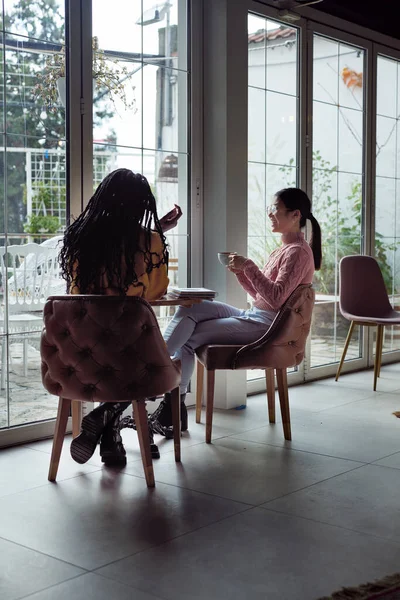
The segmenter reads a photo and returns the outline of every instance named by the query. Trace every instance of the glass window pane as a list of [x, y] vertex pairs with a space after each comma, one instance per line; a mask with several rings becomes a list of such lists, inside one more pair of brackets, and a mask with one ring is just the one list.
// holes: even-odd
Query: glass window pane
[[337, 105], [339, 93], [339, 80], [338, 76], [339, 64], [339, 43], [324, 37], [318, 35], [314, 35], [313, 54], [313, 97], [314, 101], [318, 101], [330, 104]]
[[338, 87], [339, 91], [339, 105], [343, 107], [362, 110], [363, 102], [363, 97], [364, 83], [363, 79], [364, 67], [364, 53], [359, 48], [346, 44], [340, 43], [339, 48], [339, 72], [341, 80]]
[[266, 85], [266, 45], [267, 21], [265, 18], [250, 14], [248, 15], [248, 63], [249, 67], [248, 78], [248, 85], [265, 89]]
[[[34, 137], [44, 140], [51, 139], [55, 141], [65, 138], [65, 109], [57, 88], [57, 81], [55, 77], [57, 58], [53, 58], [61, 56], [64, 61], [64, 53], [49, 54], [45, 52], [29, 52], [20, 50], [17, 48], [5, 50], [6, 72], [6, 129], [8, 133]], [[32, 40], [32, 46], [44, 44]], [[64, 66], [60, 67], [60, 72], [65, 76]], [[46, 48], [50, 49], [53, 44], [45, 44]]]
[[397, 129], [398, 121], [397, 119], [377, 115], [376, 140], [376, 172], [377, 176], [395, 178], [396, 176], [398, 150], [397, 137]]
[[267, 119], [266, 128], [267, 150], [267, 163], [283, 165], [293, 165], [296, 159], [297, 129], [297, 98], [273, 92], [267, 92], [266, 102], [267, 104]]
[[[314, 39], [313, 94], [313, 211], [321, 226], [323, 243], [322, 254], [322, 269], [315, 273], [314, 281], [317, 297], [311, 333], [311, 368], [336, 363], [340, 358], [349, 326], [340, 315], [338, 304], [339, 282], [338, 264], [343, 256], [363, 252], [362, 216], [363, 212], [364, 97], [363, 90], [363, 68], [365, 53], [363, 49], [315, 35]], [[351, 343], [351, 350], [345, 360], [361, 357], [361, 347], [358, 338], [354, 337]]]
[[313, 102], [313, 168], [321, 169], [330, 169], [338, 166], [339, 159], [338, 154], [338, 123], [339, 117], [337, 107], [327, 104], [319, 102]]
[[9, 427], [50, 419], [54, 419], [57, 412], [58, 398], [47, 393], [42, 384], [40, 366], [40, 332], [28, 334], [22, 333], [10, 335], [8, 339], [9, 357], [9, 373], [8, 377], [9, 397]]
[[[248, 190], [248, 255], [262, 268], [266, 262], [269, 255], [280, 243], [280, 236], [271, 235], [266, 208], [273, 200], [274, 194], [284, 187], [295, 186], [298, 178], [297, 168], [298, 108], [298, 65], [297, 46], [298, 38], [297, 29], [289, 27], [285, 24], [249, 14], [248, 21]], [[260, 378], [260, 371], [248, 371], [248, 379]]]
[[65, 0], [56, 0], [44, 2], [22, 2], [19, 0], [3, 0], [4, 10], [4, 27], [5, 31], [15, 34], [32, 38], [49, 41], [53, 43], [64, 43], [65, 35]]
[[[378, 55], [377, 68], [377, 106], [376, 135], [377, 140], [376, 149], [376, 170], [377, 174], [375, 192], [376, 199], [375, 228], [375, 256], [379, 264], [392, 305], [398, 310], [400, 305], [400, 227], [399, 223], [400, 207], [400, 177], [399, 158], [400, 154], [399, 123], [399, 108], [398, 93], [400, 81], [399, 72], [400, 62]], [[398, 333], [398, 327], [385, 327], [383, 352], [400, 351], [400, 339]]]
[[157, 65], [169, 68], [176, 68], [187, 71], [186, 31], [187, 26], [186, 19], [186, 0], [164, 0], [156, 2], [153, 0], [142, 0], [143, 12], [138, 22], [142, 24], [143, 51], [146, 61], [148, 55], [157, 56]]
[[113, 0], [112, 7], [110, 11], [110, 0], [96, 0], [93, 2], [92, 15], [92, 22], [93, 34], [97, 39], [99, 48], [102, 48], [107, 56], [112, 56], [109, 51], [121, 53], [128, 59], [141, 61], [142, 57], [142, 40], [141, 13], [141, 0], [128, 2], [125, 0]]
[[383, 116], [395, 118], [397, 115], [398, 109], [397, 102], [398, 104], [396, 84], [398, 75], [398, 65], [397, 61], [380, 56], [378, 58], [377, 83], [377, 114]]
[[274, 21], [267, 20], [266, 65], [266, 86], [268, 90], [290, 95], [297, 96], [297, 87], [298, 81], [297, 77], [298, 65], [298, 36], [297, 29], [279, 23]]
[[186, 152], [187, 146], [186, 111], [187, 105], [187, 76], [185, 72], [149, 65], [143, 65], [143, 144], [144, 148], [178, 152]]
[[248, 92], [248, 159], [251, 161], [265, 162], [266, 142], [265, 120], [266, 104], [266, 94], [265, 90], [249, 87]]
[[338, 165], [339, 171], [345, 171], [355, 173], [361, 173], [363, 170], [363, 112], [360, 110], [356, 110], [341, 108], [338, 117], [339, 123], [338, 134], [339, 138], [338, 149], [338, 155], [339, 161]]
[[248, 162], [248, 227], [252, 235], [261, 238], [265, 238], [266, 234], [266, 185], [266, 165], [261, 163], [254, 163]]

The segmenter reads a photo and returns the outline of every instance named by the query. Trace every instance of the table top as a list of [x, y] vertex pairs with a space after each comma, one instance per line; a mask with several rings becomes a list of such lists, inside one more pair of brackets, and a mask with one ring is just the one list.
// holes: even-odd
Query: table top
[[191, 306], [194, 304], [200, 303], [205, 299], [201, 297], [193, 297], [189, 299], [180, 299], [173, 296], [167, 293], [166, 295], [156, 300], [149, 301], [149, 304], [153, 306]]

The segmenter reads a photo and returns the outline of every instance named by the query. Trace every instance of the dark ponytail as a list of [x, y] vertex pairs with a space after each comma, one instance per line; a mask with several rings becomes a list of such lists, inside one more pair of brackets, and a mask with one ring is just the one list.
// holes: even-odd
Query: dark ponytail
[[312, 233], [310, 242], [310, 246], [313, 252], [315, 269], [320, 270], [322, 258], [321, 233], [321, 227], [311, 211], [311, 202], [307, 194], [302, 190], [298, 188], [287, 188], [281, 190], [274, 195], [280, 199], [289, 211], [299, 210], [301, 214], [300, 223], [301, 228], [305, 227], [307, 219], [310, 220], [312, 228]]
[[308, 218], [311, 222], [312, 228], [312, 233], [310, 242], [310, 246], [313, 252], [315, 269], [319, 270], [321, 266], [322, 258], [321, 230], [318, 222], [310, 211]]

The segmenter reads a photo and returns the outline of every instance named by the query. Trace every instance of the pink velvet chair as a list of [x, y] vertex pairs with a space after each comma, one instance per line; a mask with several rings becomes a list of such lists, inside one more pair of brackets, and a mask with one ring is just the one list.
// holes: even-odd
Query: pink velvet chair
[[372, 257], [360, 255], [342, 257], [339, 265], [340, 273], [340, 280], [339, 305], [341, 314], [350, 321], [350, 326], [336, 376], [336, 381], [338, 381], [355, 325], [377, 327], [373, 390], [376, 391], [377, 379], [380, 374], [385, 325], [400, 325], [400, 312], [395, 311], [390, 303], [381, 271], [376, 260]]
[[172, 411], [174, 434], [175, 460], [180, 462], [180, 402], [179, 398], [180, 364], [171, 360], [151, 306], [141, 298], [86, 295], [51, 296], [44, 307], [44, 326], [41, 341], [42, 377], [44, 387], [52, 394], [60, 396], [48, 479], [55, 482], [69, 414], [72, 407], [73, 433], [79, 433], [79, 409], [81, 401], [110, 402], [132, 401], [146, 482], [149, 487], [155, 486], [145, 403], [146, 398], [158, 396], [172, 389]]
[[287, 368], [299, 365], [303, 361], [306, 341], [310, 330], [315, 294], [311, 285], [300, 285], [293, 292], [278, 313], [268, 331], [256, 342], [244, 346], [234, 345], [206, 345], [197, 349], [197, 383], [196, 406], [196, 422], [200, 424], [203, 389], [204, 369], [207, 373], [206, 414], [206, 442], [211, 444], [214, 397], [215, 371], [231, 369], [265, 369], [266, 377], [269, 418], [269, 423], [275, 423], [275, 400], [274, 369], [276, 373], [285, 440], [291, 440], [291, 432], [287, 377]]

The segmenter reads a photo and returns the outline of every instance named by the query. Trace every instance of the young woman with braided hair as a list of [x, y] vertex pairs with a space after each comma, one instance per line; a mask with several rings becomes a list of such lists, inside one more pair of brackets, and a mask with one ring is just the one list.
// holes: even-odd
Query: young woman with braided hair
[[[298, 285], [312, 283], [314, 271], [319, 269], [321, 264], [321, 229], [311, 210], [311, 203], [306, 193], [298, 188], [287, 188], [276, 193], [273, 204], [266, 209], [272, 232], [281, 234], [282, 245], [272, 252], [265, 266], [261, 270], [251, 259], [231, 253], [228, 268], [236, 277], [239, 284], [253, 297], [253, 307], [247, 310], [242, 310], [221, 302], [206, 301], [188, 308], [180, 307], [169, 324], [164, 335], [170, 355], [180, 360], [182, 365], [182, 374], [180, 387], [181, 408], [184, 404], [187, 388], [194, 368], [196, 348], [206, 344], [249, 344], [260, 338], [268, 329], [283, 304]], [[168, 428], [172, 423], [170, 394], [167, 393], [152, 417], [162, 426]], [[301, 230], [306, 224], [307, 219], [311, 222], [312, 234], [309, 245]], [[185, 429], [182, 419], [182, 430]]]
[[[105, 177], [81, 214], [65, 231], [63, 245], [60, 255], [61, 270], [71, 294], [97, 294], [127, 296], [139, 296], [149, 301], [160, 298], [166, 292], [169, 280], [167, 274], [168, 252], [164, 233], [175, 227], [182, 213], [178, 205], [162, 218], [158, 219], [155, 199], [146, 178], [127, 169], [117, 169]], [[130, 403], [103, 403], [82, 419], [82, 432], [71, 442], [71, 455], [78, 463], [84, 463], [92, 456], [99, 441], [102, 460], [107, 464], [125, 464], [126, 456], [119, 430], [119, 422], [123, 411]], [[157, 448], [153, 442], [152, 449], [156, 456]]]

